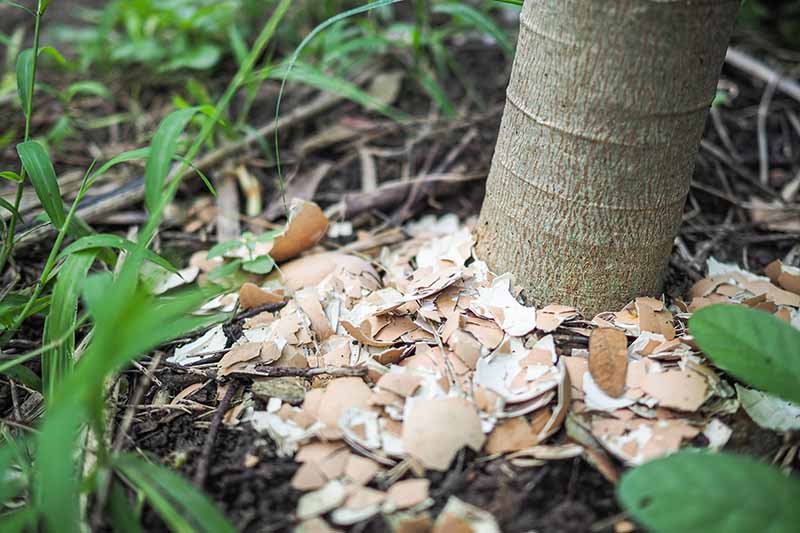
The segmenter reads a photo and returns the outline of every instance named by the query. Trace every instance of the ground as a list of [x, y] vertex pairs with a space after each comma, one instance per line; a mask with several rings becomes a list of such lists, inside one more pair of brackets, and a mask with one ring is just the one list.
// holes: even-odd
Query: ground
[[[444, 119], [408, 73], [403, 80], [394, 107], [416, 118], [402, 125], [345, 101], [281, 131], [283, 170], [291, 186], [306, 182], [321, 165], [331, 165], [323, 180], [306, 192], [325, 209], [349, 194], [363, 202], [349, 202], [359, 209], [339, 214], [359, 231], [374, 233], [426, 215], [455, 213], [462, 221], [478, 214], [500, 120], [510, 65], [495, 44], [475, 38], [454, 46], [453, 56], [471, 82], [471, 94], [453, 77], [444, 86], [460, 112], [456, 119]], [[670, 261], [665, 290], [667, 298], [684, 298], [688, 289], [705, 275], [705, 260], [713, 256], [757, 273], [777, 258], [794, 265], [800, 264], [800, 226], [797, 211], [788, 211], [783, 223], [765, 220], [753, 197], [767, 201], [788, 193], [787, 204], [797, 207], [797, 189], [789, 190], [800, 176], [800, 103], [778, 90], [766, 101], [771, 89], [762, 80], [726, 64], [720, 85], [722, 102], [707, 123], [680, 232]], [[191, 478], [206, 468], [204, 490], [242, 531], [291, 530], [300, 493], [289, 486], [298, 466], [292, 459], [279, 457], [271, 440], [245, 424], [219, 426], [211, 442], [211, 462], [201, 460], [220, 399], [214, 386], [203, 389], [185, 406], [164, 405], [187, 385], [186, 373], [162, 362], [146, 384], [122, 448], [147, 453]], [[613, 483], [581, 457], [527, 468], [513, 466], [502, 458], [484, 462], [465, 448], [447, 473], [430, 475], [434, 517], [452, 494], [493, 514], [503, 531], [579, 532], [612, 530], [624, 517], [615, 497]], [[78, 128], [78, 134], [65, 140], [54, 157], [60, 177], [80, 172], [96, 157], [103, 161], [120, 149], [139, 145], [169, 109], [173, 94], [183, 90], [171, 80], [138, 86], [144, 92], [134, 96], [127, 91], [132, 75], [108, 78], [115, 99], [87, 98], [65, 105], [53, 98], [35, 109], [34, 129], [44, 133], [65, 109], [84, 120], [120, 113], [134, 113], [137, 118], [104, 128]], [[182, 265], [194, 251], [209, 249], [216, 241], [216, 213], [200, 181], [191, 179], [183, 188], [159, 238], [162, 252]], [[261, 183], [266, 206], [277, 199], [274, 164], [256, 146], [240, 151], [205, 170], [218, 186], [241, 165]], [[758, 428], [743, 412], [724, 419], [735, 430], [727, 448], [771, 461], [784, 443], [783, 436]], [[378, 186], [408, 176], [451, 173], [455, 180], [425, 183], [419, 190], [403, 187], [399, 197], [360, 196], [364, 167], [358, 151], [365, 146], [382, 155], [373, 158]], [[144, 219], [141, 202], [108, 212], [91, 221], [98, 230], [123, 234]], [[22, 247], [15, 260], [22, 286], [36, 278], [50, 248], [49, 237]], [[782, 68], [798, 60], [797, 52], [787, 52], [770, 43], [740, 36], [735, 43], [759, 58]], [[119, 393], [110, 400], [117, 428], [144, 378], [140, 368], [121, 374]], [[259, 126], [272, 121], [277, 84], [265, 85], [254, 104], [250, 123]], [[308, 139], [342, 122], [360, 127], [358, 134], [308, 150], [301, 147]], [[37, 346], [43, 320], [35, 316], [26, 322], [10, 353], [20, 353]], [[316, 93], [299, 87], [290, 92], [282, 110], [287, 114], [307, 103]], [[0, 411], [9, 420], [18, 407], [6, 380], [0, 387]], [[224, 64], [204, 79], [214, 92], [225, 85], [233, 69]], [[54, 71], [43, 76], [54, 87], [64, 87], [79, 76], [73, 72]], [[133, 165], [97, 192], [102, 195], [142, 172]], [[384, 531], [387, 526], [380, 516], [353, 526], [352, 531]], [[0, 168], [17, 165], [12, 143], [0, 149]], [[356, 235], [325, 239], [321, 246], [333, 250], [356, 240]], [[156, 514], [147, 510], [144, 522], [151, 531], [165, 527]], [[244, 217], [241, 228], [262, 232], [264, 224]], [[53, 2], [53, 19], [66, 19], [62, 2]], [[174, 345], [159, 350], [165, 358], [174, 352]], [[18, 127], [22, 118], [13, 115], [8, 121]], [[140, 360], [146, 368], [156, 353]], [[407, 203], [410, 189], [417, 197]], [[244, 105], [240, 97], [233, 108]]]

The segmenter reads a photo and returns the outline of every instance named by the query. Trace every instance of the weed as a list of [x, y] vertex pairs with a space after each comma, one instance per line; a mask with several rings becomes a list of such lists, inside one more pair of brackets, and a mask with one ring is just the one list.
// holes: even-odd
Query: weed
[[[50, 531], [78, 531], [86, 521], [80, 502], [84, 489], [108, 505], [110, 520], [121, 520], [117, 527], [135, 523], [140, 519], [128, 503], [121, 484], [123, 480], [141, 494], [169, 526], [178, 531], [230, 531], [234, 529], [208, 499], [178, 475], [134, 455], [122, 455], [109, 446], [105, 423], [105, 380], [132, 360], [165, 342], [225, 317], [197, 318], [190, 313], [215, 293], [208, 290], [191, 290], [168, 298], [148, 295], [139, 279], [145, 260], [172, 269], [170, 264], [148, 249], [180, 181], [169, 177], [180, 174], [208, 139], [233, 96], [247, 78], [288, 8], [291, 0], [281, 0], [225, 93], [203, 122], [201, 130], [184, 156], [178, 154], [179, 141], [189, 121], [200, 111], [197, 107], [175, 111], [164, 119], [154, 137], [151, 148], [122, 153], [96, 170], [89, 168], [69, 209], [64, 208], [54, 168], [43, 145], [27, 138], [17, 146], [22, 171], [7, 175], [19, 183], [20, 191], [29, 179], [51, 223], [59, 231], [39, 280], [29, 294], [12, 294], [3, 299], [0, 312], [9, 317], [0, 344], [5, 344], [33, 311], [46, 314], [43, 347], [0, 364], [0, 371], [45, 394], [47, 410], [38, 432], [29, 438], [16, 438], [4, 433], [5, 446], [0, 449], [1, 503], [16, 500], [16, 510], [0, 515], [3, 530], [44, 529]], [[75, 217], [76, 207], [97, 179], [115, 165], [136, 158], [146, 158], [145, 185], [148, 220], [135, 243], [113, 235], [96, 235]], [[18, 65], [19, 90], [29, 129], [38, 54], [22, 52]], [[125, 250], [125, 257], [110, 255], [114, 272], [89, 273], [97, 259], [113, 250]], [[88, 322], [89, 327], [79, 364], [75, 358], [75, 331]], [[21, 364], [36, 357], [42, 358], [42, 380]], [[36, 14], [36, 36], [47, 5], [41, 1]], [[84, 474], [89, 454], [93, 455], [94, 468]], [[61, 249], [66, 235], [77, 238], [71, 245]], [[83, 300], [86, 316], [78, 316], [79, 299]], [[52, 284], [52, 296], [44, 301], [41, 295]], [[87, 427], [95, 444], [89, 449]], [[96, 515], [102, 519], [102, 506]]]
[[[690, 531], [702, 531], [712, 533], [748, 533], [754, 531], [795, 532], [800, 519], [800, 511], [795, 503], [800, 496], [800, 481], [782, 474], [778, 469], [747, 458], [725, 453], [715, 454], [690, 450], [648, 463], [626, 473], [618, 486], [618, 500], [640, 522], [655, 533], [676, 533]], [[698, 345], [716, 365], [749, 384], [790, 402], [800, 402], [800, 332], [767, 313], [743, 306], [715, 305], [700, 310], [690, 318], [689, 327]]]

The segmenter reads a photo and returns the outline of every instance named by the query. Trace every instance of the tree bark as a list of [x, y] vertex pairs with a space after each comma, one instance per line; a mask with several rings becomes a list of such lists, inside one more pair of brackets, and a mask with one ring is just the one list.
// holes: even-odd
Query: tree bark
[[535, 302], [576, 305], [588, 315], [601, 310], [615, 310], [637, 295], [659, 293], [667, 261], [678, 229], [700, 139], [738, 9], [738, 0], [526, 0], [521, 13], [518, 45], [502, 121], [479, 223], [477, 253], [496, 272], [512, 271], [526, 298]]

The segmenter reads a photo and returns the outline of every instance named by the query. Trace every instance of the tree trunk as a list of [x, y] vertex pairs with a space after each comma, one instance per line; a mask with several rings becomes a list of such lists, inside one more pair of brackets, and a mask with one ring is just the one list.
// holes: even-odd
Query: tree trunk
[[526, 0], [522, 10], [518, 43], [507, 99], [479, 223], [477, 253], [496, 272], [512, 271], [526, 298], [541, 304], [556, 303], [575, 305], [588, 314], [603, 310], [615, 310], [637, 295], [659, 293], [665, 268], [678, 229], [700, 139], [740, 0]]

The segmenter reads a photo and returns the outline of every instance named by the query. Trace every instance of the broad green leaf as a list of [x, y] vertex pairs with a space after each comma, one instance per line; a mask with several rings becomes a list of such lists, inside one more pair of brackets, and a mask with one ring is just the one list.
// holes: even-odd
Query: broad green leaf
[[[110, 248], [124, 250], [130, 252], [137, 248], [138, 244], [134, 242], [112, 234], [95, 234], [83, 237], [73, 242], [62, 250], [59, 257], [66, 257], [74, 253], [92, 249], [105, 248]], [[177, 272], [177, 269], [168, 261], [151, 250], [145, 250], [147, 260], [160, 266], [163, 268], [172, 272]]]
[[30, 97], [32, 93], [34, 80], [34, 55], [32, 49], [26, 49], [20, 53], [17, 59], [16, 72], [18, 93], [23, 111], [27, 117], [30, 104]]
[[173, 112], [163, 120], [152, 140], [150, 152], [145, 171], [145, 203], [148, 209], [152, 213], [158, 209], [162, 201], [163, 190], [166, 178], [169, 172], [172, 160], [176, 154], [179, 138], [191, 119], [198, 112], [194, 107]]
[[758, 389], [796, 403], [800, 403], [800, 331], [767, 313], [738, 305], [714, 305], [699, 310], [690, 319], [689, 328], [697, 344], [717, 366]]
[[242, 262], [242, 267], [245, 271], [257, 274], [267, 274], [274, 268], [275, 264], [274, 260], [268, 255]]
[[617, 496], [623, 507], [640, 523], [653, 533], [687, 533], [692, 532], [715, 533], [794, 533], [800, 523], [800, 481], [782, 474], [780, 470], [742, 456], [684, 451], [668, 457], [650, 462], [627, 472], [618, 485]]
[[497, 25], [488, 17], [474, 8], [464, 3], [454, 2], [450, 2], [443, 4], [435, 4], [432, 9], [433, 13], [440, 13], [459, 18], [472, 25], [482, 33], [491, 37], [509, 57], [514, 55], [514, 46], [504, 30]]
[[179, 533], [202, 532], [215, 533], [236, 531], [233, 527], [209, 499], [181, 476], [164, 467], [156, 465], [131, 454], [127, 454], [115, 460], [115, 466], [131, 483], [144, 493], [149, 502], [171, 529]]
[[800, 405], [786, 401], [772, 395], [755, 390], [748, 389], [736, 384], [738, 398], [743, 408], [754, 422], [761, 427], [775, 431], [785, 432], [795, 430], [800, 430]]
[[47, 344], [52, 343], [68, 334], [68, 339], [56, 347], [44, 353], [42, 357], [42, 378], [45, 388], [45, 397], [50, 398], [56, 386], [70, 371], [73, 363], [74, 341], [74, 333], [70, 334], [74, 329], [77, 319], [78, 302], [81, 290], [82, 283], [95, 259], [96, 251], [84, 251], [71, 253], [64, 262], [58, 273], [52, 296], [52, 303], [45, 322], [43, 343]]
[[24, 167], [28, 174], [38, 197], [51, 222], [57, 229], [61, 229], [65, 221], [66, 216], [54, 168], [46, 151], [42, 145], [36, 141], [28, 141], [17, 145], [17, 151]]

